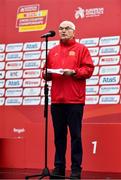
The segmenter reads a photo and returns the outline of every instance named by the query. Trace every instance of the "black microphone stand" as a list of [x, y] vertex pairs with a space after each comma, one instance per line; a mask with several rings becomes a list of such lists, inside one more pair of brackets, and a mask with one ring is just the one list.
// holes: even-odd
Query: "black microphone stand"
[[29, 178], [39, 177], [39, 179], [41, 179], [48, 176], [49, 178], [50, 176], [50, 172], [48, 168], [48, 152], [47, 154], [48, 148], [48, 138], [47, 140], [48, 134], [48, 91], [47, 76], [47, 66], [48, 62], [47, 60], [48, 44], [48, 36], [45, 36], [46, 48], [46, 59], [45, 74], [45, 83], [44, 87], [45, 101], [44, 110], [45, 126], [45, 165], [44, 169], [43, 169], [41, 174], [37, 174], [29, 176], [26, 176], [25, 179], [31, 179]]
[[56, 179], [54, 178], [59, 179], [57, 178], [61, 179], [59, 178], [64, 179], [71, 179], [71, 178], [63, 176], [56, 175], [52, 175], [51, 176], [50, 171], [48, 167], [48, 88], [47, 79], [47, 75], [48, 59], [47, 55], [48, 51], [48, 37], [50, 36], [44, 36], [46, 44], [46, 62], [45, 66], [46, 64], [45, 69], [45, 83], [44, 87], [45, 101], [44, 110], [45, 126], [45, 165], [44, 169], [43, 169], [41, 174], [37, 174], [24, 177], [26, 178], [24, 179], [36, 178], [34, 177], [39, 177], [39, 179], [43, 179], [45, 177], [49, 177], [53, 179], [53, 178]]

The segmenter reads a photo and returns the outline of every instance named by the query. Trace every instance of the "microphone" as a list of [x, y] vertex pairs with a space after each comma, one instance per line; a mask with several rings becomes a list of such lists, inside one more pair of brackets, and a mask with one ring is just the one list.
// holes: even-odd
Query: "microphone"
[[55, 31], [50, 31], [47, 33], [42, 35], [41, 38], [51, 37], [55, 36], [56, 32], [55, 34]]

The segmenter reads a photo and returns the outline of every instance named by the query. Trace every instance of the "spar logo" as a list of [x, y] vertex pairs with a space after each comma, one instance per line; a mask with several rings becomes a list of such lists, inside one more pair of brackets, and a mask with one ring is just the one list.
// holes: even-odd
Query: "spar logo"
[[77, 7], [77, 9], [75, 11], [75, 16], [74, 14], [75, 18], [75, 19], [82, 18], [80, 19], [86, 18], [99, 16], [104, 14], [104, 8], [102, 7], [96, 8], [84, 9], [81, 7]]
[[25, 70], [23, 74], [23, 78], [27, 78], [36, 77], [40, 77], [40, 70]]
[[34, 4], [32, 5], [28, 5], [20, 6], [17, 11], [16, 26], [18, 28], [19, 32], [25, 32], [40, 31], [45, 29], [47, 24], [47, 22], [48, 10], [40, 10], [40, 5], [38, 4]]
[[118, 64], [120, 60], [120, 56], [118, 55], [116, 56], [104, 56], [100, 58], [100, 60], [99, 64], [102, 65], [109, 65]]

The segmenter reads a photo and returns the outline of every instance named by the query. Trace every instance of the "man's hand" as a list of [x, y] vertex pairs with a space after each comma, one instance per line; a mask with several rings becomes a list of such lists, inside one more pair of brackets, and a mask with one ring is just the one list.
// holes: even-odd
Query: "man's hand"
[[70, 69], [63, 69], [63, 75], [65, 75], [72, 76], [76, 74], [76, 72], [74, 70]]

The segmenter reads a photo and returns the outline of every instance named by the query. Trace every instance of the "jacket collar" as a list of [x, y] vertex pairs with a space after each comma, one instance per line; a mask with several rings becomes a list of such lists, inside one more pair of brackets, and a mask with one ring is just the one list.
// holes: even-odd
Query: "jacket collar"
[[61, 39], [60, 41], [60, 45], [63, 46], [73, 46], [71, 45], [75, 44], [75, 38], [74, 38], [70, 40], [68, 40], [65, 42], [64, 43]]

